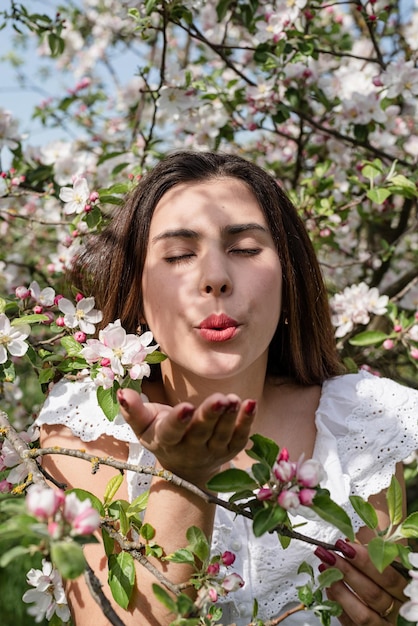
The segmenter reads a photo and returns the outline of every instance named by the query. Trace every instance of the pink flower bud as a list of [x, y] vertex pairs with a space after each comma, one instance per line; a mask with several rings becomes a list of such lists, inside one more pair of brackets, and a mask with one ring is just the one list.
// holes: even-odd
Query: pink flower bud
[[302, 489], [301, 489], [298, 495], [299, 495], [299, 500], [302, 505], [307, 506], [312, 506], [313, 502], [313, 500], [316, 494], [316, 490], [308, 488], [304, 488]]
[[418, 348], [412, 348], [410, 352], [411, 357], [416, 360], [418, 360]]
[[23, 286], [20, 286], [15, 289], [15, 294], [17, 298], [22, 299], [22, 300], [30, 297], [31, 296], [31, 292], [30, 291], [27, 287]]
[[76, 298], [75, 296], [75, 300], [78, 304], [78, 302], [84, 299], [84, 295], [80, 293], [77, 293]]
[[311, 459], [306, 461], [299, 464], [296, 471], [296, 476], [298, 481], [302, 486], [307, 487], [314, 487], [318, 485], [324, 474], [321, 466], [319, 462], [313, 459]]
[[102, 358], [100, 362], [100, 365], [103, 367], [107, 367], [109, 366], [111, 362], [109, 358]]
[[291, 480], [295, 476], [295, 472], [296, 468], [294, 463], [289, 461], [281, 461], [275, 465], [273, 469], [274, 474], [278, 480], [283, 482], [287, 482]]
[[43, 307], [40, 305], [35, 305], [33, 308], [33, 312], [36, 314], [41, 314], [43, 311]]
[[56, 539], [60, 538], [60, 528], [59, 524], [55, 521], [50, 521], [47, 526], [48, 532], [52, 539]]
[[397, 332], [401, 332], [402, 330], [402, 325], [398, 324], [395, 324], [394, 327], [394, 331]]
[[207, 573], [210, 575], [216, 575], [218, 574], [220, 569], [220, 564], [217, 562], [213, 562], [215, 563], [210, 563], [207, 568]]
[[86, 535], [91, 534], [99, 528], [100, 522], [100, 516], [97, 510], [90, 506], [90, 507], [84, 509], [80, 514], [76, 516], [73, 522], [73, 530], [75, 534], [80, 535]]
[[278, 503], [283, 509], [287, 510], [292, 509], [296, 509], [299, 507], [300, 503], [298, 495], [295, 491], [287, 490], [283, 490], [278, 497]]
[[82, 343], [86, 341], [86, 335], [84, 332], [80, 331], [76, 331], [73, 336], [74, 336], [74, 338], [78, 343]]
[[43, 520], [46, 520], [54, 515], [62, 504], [64, 502], [65, 496], [63, 491], [54, 489], [40, 485], [34, 484], [29, 487], [27, 491], [26, 506], [29, 512], [33, 515]]
[[65, 317], [59, 316], [56, 320], [55, 322], [57, 326], [61, 327], [65, 327], [65, 323], [64, 318]]
[[244, 581], [240, 575], [236, 573], [232, 573], [226, 576], [222, 582], [222, 587], [227, 593], [235, 591], [244, 586]]
[[261, 501], [267, 500], [271, 498], [273, 494], [273, 492], [270, 488], [264, 487], [258, 491], [257, 495], [257, 499]]
[[394, 343], [393, 340], [389, 339], [386, 339], [382, 344], [384, 349], [386, 350], [390, 350], [394, 347]]
[[99, 199], [99, 193], [96, 191], [92, 191], [89, 197], [90, 202], [93, 203], [98, 201]]
[[47, 311], [43, 314], [48, 318], [42, 322], [45, 325], [49, 325], [53, 323], [54, 319], [54, 315], [51, 311]]
[[287, 448], [282, 448], [277, 459], [277, 462], [284, 461], [289, 461], [289, 453]]
[[218, 594], [216, 590], [212, 586], [208, 591], [209, 599], [210, 597], [211, 602], [216, 603], [218, 599]]
[[4, 479], [0, 481], [0, 493], [8, 493], [13, 489], [13, 485], [5, 479]]
[[59, 301], [64, 297], [63, 295], [59, 294], [54, 297], [54, 303], [57, 307]]
[[233, 564], [235, 560], [236, 559], [235, 554], [230, 551], [226, 551], [222, 554], [221, 559], [222, 557], [222, 563], [227, 567]]

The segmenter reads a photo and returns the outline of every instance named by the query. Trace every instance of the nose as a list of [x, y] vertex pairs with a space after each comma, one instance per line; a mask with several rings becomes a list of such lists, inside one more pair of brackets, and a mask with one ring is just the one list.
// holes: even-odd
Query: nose
[[232, 280], [227, 268], [226, 260], [223, 255], [213, 254], [212, 255], [208, 255], [206, 259], [202, 261], [200, 283], [200, 292], [204, 295], [210, 295], [217, 297], [228, 295], [232, 292]]

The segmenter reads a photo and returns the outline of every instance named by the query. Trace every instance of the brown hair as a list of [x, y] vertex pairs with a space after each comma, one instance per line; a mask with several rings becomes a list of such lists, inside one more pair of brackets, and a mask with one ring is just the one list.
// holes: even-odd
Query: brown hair
[[168, 155], [146, 174], [121, 207], [117, 210], [109, 225], [101, 234], [91, 237], [74, 267], [72, 278], [76, 285], [86, 294], [92, 293], [96, 299], [96, 306], [103, 311], [103, 326], [118, 318], [128, 332], [135, 332], [142, 314], [142, 299], [141, 284], [151, 221], [154, 210], [161, 197], [171, 188], [181, 183], [202, 181], [215, 178], [230, 177], [240, 180], [249, 187], [257, 200], [269, 226], [281, 263], [283, 276], [282, 315], [269, 349], [267, 373], [273, 376], [288, 376], [302, 384], [318, 384], [342, 371], [335, 343], [326, 290], [314, 249], [301, 219], [292, 203], [273, 177], [256, 165], [238, 156], [218, 153], [183, 151]]

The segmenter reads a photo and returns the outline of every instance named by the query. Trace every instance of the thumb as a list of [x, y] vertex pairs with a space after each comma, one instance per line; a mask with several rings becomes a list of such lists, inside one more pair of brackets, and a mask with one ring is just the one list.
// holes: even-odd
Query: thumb
[[117, 398], [121, 408], [121, 412], [125, 420], [130, 426], [138, 438], [139, 439], [155, 419], [155, 413], [150, 410], [150, 405], [144, 403], [139, 393], [132, 389], [119, 389], [117, 392]]

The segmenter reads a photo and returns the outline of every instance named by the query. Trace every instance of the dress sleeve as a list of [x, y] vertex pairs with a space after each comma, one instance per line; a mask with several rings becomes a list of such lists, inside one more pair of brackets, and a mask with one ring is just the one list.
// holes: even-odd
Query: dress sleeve
[[418, 391], [399, 384], [387, 378], [380, 378], [363, 371], [357, 374], [346, 375], [329, 380], [324, 385], [321, 400], [316, 414], [317, 436], [314, 456], [323, 464], [328, 476], [328, 487], [335, 500], [344, 506], [347, 495], [358, 495], [366, 499], [388, 487], [398, 462], [402, 461], [418, 448]]

